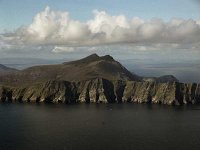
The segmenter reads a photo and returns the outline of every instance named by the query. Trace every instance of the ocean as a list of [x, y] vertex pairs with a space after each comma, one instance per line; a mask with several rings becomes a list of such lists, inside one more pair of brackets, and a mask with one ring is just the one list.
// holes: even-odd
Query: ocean
[[159, 105], [137, 104], [75, 104], [71, 105], [61, 104], [42, 104], [0, 103], [0, 150], [200, 150], [200, 106], [169, 106]]

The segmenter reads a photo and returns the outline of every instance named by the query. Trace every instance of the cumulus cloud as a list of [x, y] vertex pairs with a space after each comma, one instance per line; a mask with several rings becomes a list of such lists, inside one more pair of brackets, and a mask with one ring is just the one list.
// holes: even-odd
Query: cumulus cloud
[[45, 10], [39, 13], [34, 17], [33, 21], [30, 25], [26, 27], [22, 27], [13, 32], [2, 33], [0, 36], [0, 50], [26, 49], [29, 47], [39, 47], [50, 46], [54, 48], [50, 50], [55, 53], [64, 52], [73, 52], [80, 47], [88, 47], [89, 50], [96, 46], [113, 45], [130, 45], [143, 51], [155, 49], [155, 50], [164, 48], [168, 47], [176, 49], [176, 48], [199, 49], [200, 47], [200, 21], [191, 19], [186, 20], [182, 19], [174, 18], [167, 22], [160, 19], [156, 19], [146, 20], [136, 17], [129, 19], [122, 15], [114, 16], [110, 15], [104, 11], [99, 11], [97, 10], [93, 11], [94, 18], [85, 22], [81, 22], [77, 20], [70, 18], [69, 12], [54, 11], [47, 7], [46, 6]]
[[52, 51], [52, 52], [56, 53], [65, 52], [74, 52], [75, 50], [75, 48], [73, 47], [65, 47], [55, 46]]

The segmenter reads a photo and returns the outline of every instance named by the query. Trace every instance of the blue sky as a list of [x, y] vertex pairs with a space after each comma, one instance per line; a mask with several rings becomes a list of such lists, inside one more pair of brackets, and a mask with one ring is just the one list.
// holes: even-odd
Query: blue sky
[[137, 0], [123, 0], [125, 1], [119, 0], [61, 0], [57, 1], [53, 0], [0, 0], [0, 32], [7, 30], [12, 30], [17, 28], [23, 25], [27, 25], [31, 23], [34, 16], [39, 12], [43, 10], [46, 6], [50, 6], [54, 10], [66, 11], [70, 12], [70, 16], [75, 19], [82, 21], [88, 20], [93, 17], [93, 14], [91, 13], [94, 9], [103, 10], [107, 12], [112, 15], [117, 15], [122, 14], [129, 18], [131, 18], [135, 16], [140, 17], [144, 19], [150, 19], [155, 17], [165, 19], [163, 20], [168, 20], [174, 17], [183, 18], [187, 19], [190, 18], [196, 19], [200, 19], [200, 2], [197, 0]]

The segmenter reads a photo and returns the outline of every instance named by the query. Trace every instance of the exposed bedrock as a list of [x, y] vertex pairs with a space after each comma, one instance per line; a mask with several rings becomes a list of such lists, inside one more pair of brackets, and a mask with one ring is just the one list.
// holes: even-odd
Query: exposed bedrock
[[36, 84], [29, 86], [23, 87], [12, 87], [0, 86], [0, 101], [4, 102], [8, 101], [31, 102], [40, 102], [63, 103], [76, 103], [80, 102], [87, 103], [119, 103], [123, 102], [146, 103], [154, 103], [172, 105], [195, 104], [200, 103], [200, 84], [196, 84], [194, 83], [190, 84], [174, 82], [163, 83], [149, 82], [123, 81], [119, 80], [115, 81], [112, 81], [101, 78], [98, 78], [79, 82], [72, 82], [57, 80]]

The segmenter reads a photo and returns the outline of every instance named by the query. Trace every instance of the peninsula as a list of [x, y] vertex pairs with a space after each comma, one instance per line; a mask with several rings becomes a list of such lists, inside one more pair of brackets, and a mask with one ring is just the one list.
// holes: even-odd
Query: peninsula
[[145, 103], [174, 105], [195, 104], [200, 103], [200, 84], [194, 83], [180, 83], [173, 75], [168, 75], [157, 78], [156, 77], [150, 78], [146, 77], [142, 77], [129, 71], [117, 61], [109, 55], [103, 56], [98, 56], [97, 54], [93, 54], [85, 58], [76, 61], [66, 62], [61, 64], [51, 65], [36, 66], [21, 70], [10, 69], [5, 73], [0, 73], [0, 101], [5, 102], [35, 102], [39, 103], [43, 102], [50, 103], [122, 103], [126, 102], [135, 103]]

